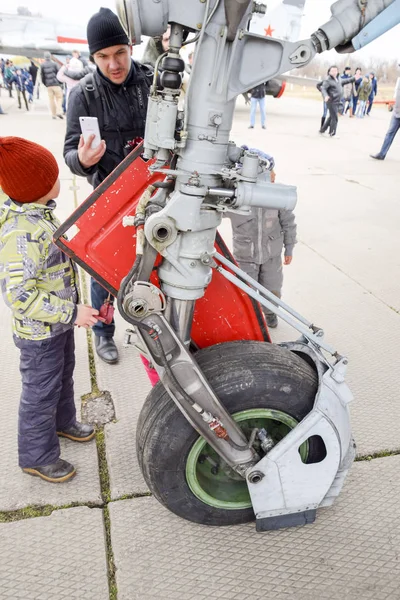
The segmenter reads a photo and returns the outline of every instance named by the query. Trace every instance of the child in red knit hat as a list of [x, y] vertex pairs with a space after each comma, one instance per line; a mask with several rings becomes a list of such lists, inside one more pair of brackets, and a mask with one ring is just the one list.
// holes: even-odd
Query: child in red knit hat
[[18, 137], [0, 137], [0, 187], [9, 198], [0, 208], [0, 286], [5, 302], [12, 309], [14, 342], [20, 350], [20, 368], [22, 380], [22, 391], [19, 409], [18, 440], [19, 464], [23, 471], [51, 482], [64, 482], [76, 473], [74, 466], [60, 457], [59, 435], [80, 442], [91, 440], [95, 434], [93, 427], [77, 422], [74, 398], [73, 372], [75, 364], [74, 341], [74, 325], [89, 327], [97, 322], [98, 310], [78, 303], [77, 275], [73, 263], [51, 240], [59, 224], [54, 214], [55, 202], [60, 190], [58, 165], [52, 154], [42, 146]]

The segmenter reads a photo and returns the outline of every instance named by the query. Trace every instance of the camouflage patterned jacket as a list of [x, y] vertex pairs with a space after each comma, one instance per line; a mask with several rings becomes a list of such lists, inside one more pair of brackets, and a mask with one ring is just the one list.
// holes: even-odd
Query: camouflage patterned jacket
[[77, 277], [73, 264], [67, 256], [53, 244], [52, 239], [54, 233], [59, 226], [59, 222], [54, 215], [55, 201], [50, 201], [47, 206], [34, 203], [21, 204], [9, 199], [0, 208], [0, 286], [6, 304], [11, 308], [13, 315], [13, 331], [17, 337], [39, 341], [55, 336], [72, 327], [76, 317], [78, 297], [76, 282]]

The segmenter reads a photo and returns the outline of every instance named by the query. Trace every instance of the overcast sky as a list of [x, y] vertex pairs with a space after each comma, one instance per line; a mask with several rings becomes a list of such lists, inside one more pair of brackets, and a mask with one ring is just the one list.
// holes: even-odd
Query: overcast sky
[[[0, 12], [16, 12], [17, 6], [26, 6], [33, 12], [41, 12], [44, 17], [55, 18], [60, 22], [81, 24], [88, 20], [93, 13], [103, 6], [115, 9], [115, 0], [69, 0], [65, 2], [57, 2], [53, 0], [0, 0]], [[400, 58], [399, 44], [400, 26], [399, 25], [358, 53], [362, 56], [375, 57]], [[302, 37], [306, 38], [330, 17], [330, 7], [334, 0], [307, 0], [303, 25]], [[281, 0], [268, 0], [268, 6], [269, 10], [273, 9]]]

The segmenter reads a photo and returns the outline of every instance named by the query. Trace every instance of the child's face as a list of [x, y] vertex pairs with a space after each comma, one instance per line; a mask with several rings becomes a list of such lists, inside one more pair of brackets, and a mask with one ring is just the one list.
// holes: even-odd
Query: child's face
[[58, 178], [50, 193], [51, 198], [49, 199], [57, 199], [60, 193], [60, 181]]

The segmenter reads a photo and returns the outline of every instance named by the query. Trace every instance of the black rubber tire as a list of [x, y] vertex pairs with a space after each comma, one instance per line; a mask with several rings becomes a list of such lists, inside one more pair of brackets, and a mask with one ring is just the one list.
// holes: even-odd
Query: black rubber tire
[[[282, 411], [301, 421], [312, 408], [317, 390], [317, 377], [314, 369], [301, 358], [289, 351], [273, 344], [258, 342], [245, 341], [220, 344], [196, 352], [196, 360], [217, 395], [231, 414], [250, 408], [268, 408]], [[160, 503], [179, 516], [194, 522], [209, 525], [229, 525], [243, 523], [254, 520], [253, 508], [238, 510], [219, 509], [204, 503], [193, 494], [186, 481], [186, 461], [190, 450], [199, 436], [169, 397], [161, 383], [158, 383], [149, 394], [141, 412], [137, 429], [137, 454], [140, 467], [149, 489]], [[310, 438], [308, 462], [316, 462], [324, 457], [318, 439]]]

